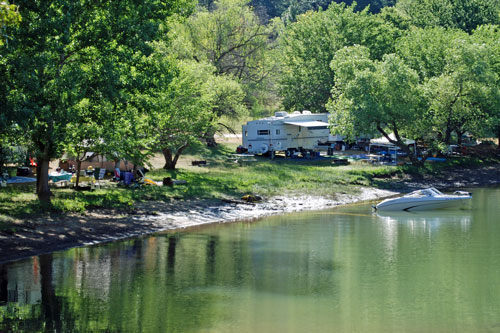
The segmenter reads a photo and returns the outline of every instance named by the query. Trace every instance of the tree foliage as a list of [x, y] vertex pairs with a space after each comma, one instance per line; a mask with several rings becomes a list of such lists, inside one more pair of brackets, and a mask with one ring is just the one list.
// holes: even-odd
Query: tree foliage
[[[419, 124], [422, 120], [422, 115], [425, 108], [422, 102], [422, 92], [417, 73], [404, 63], [402, 59], [395, 55], [386, 55], [379, 61], [370, 59], [368, 48], [360, 46], [342, 48], [332, 60], [332, 66], [336, 73], [336, 87], [334, 91], [334, 97], [328, 105], [333, 114], [332, 121], [332, 131], [338, 133], [345, 134], [353, 138], [362, 134], [367, 135], [381, 134], [408, 154], [413, 163], [418, 163], [416, 152], [410, 150], [404, 141], [403, 136], [417, 137], [424, 134], [423, 129]], [[395, 134], [395, 140], [390, 136], [391, 132]]]
[[[188, 1], [165, 2], [153, 1], [138, 3], [132, 1], [102, 2], [89, 5], [85, 0], [75, 1], [58, 0], [54, 1], [19, 1], [19, 10], [23, 19], [18, 29], [12, 30], [12, 39], [1, 70], [7, 73], [10, 86], [5, 90], [7, 109], [14, 114], [13, 119], [24, 120], [26, 134], [30, 137], [38, 162], [37, 177], [37, 192], [40, 200], [50, 200], [51, 193], [48, 184], [48, 163], [61, 155], [68, 138], [67, 132], [75, 128], [69, 124], [76, 124], [89, 112], [95, 113], [100, 110], [108, 112], [109, 108], [102, 107], [107, 99], [115, 112], [134, 108], [134, 104], [127, 105], [134, 93], [142, 87], [137, 75], [133, 75], [136, 66], [143, 56], [152, 52], [147, 42], [157, 37], [162, 24], [168, 16], [184, 11], [189, 11]], [[113, 60], [106, 64], [106, 59]]]
[[[475, 30], [473, 36], [475, 42], [488, 49], [488, 54], [487, 58], [492, 70], [496, 75], [495, 79], [491, 78], [489, 84], [494, 84], [498, 89], [500, 86], [500, 27], [497, 25], [484, 25]], [[482, 127], [486, 127], [492, 131], [499, 141], [499, 149], [500, 147], [500, 104], [499, 106], [500, 97], [497, 90], [491, 92], [490, 101], [493, 101], [487, 108], [488, 116], [484, 122]]]
[[190, 17], [184, 22], [173, 27], [171, 33], [172, 51], [181, 57], [207, 62], [215, 66], [217, 75], [223, 74], [230, 75], [237, 80], [242, 83], [261, 81], [266, 72], [266, 68], [263, 61], [271, 32], [267, 26], [261, 24], [257, 16], [247, 4], [248, 0], [217, 0], [213, 11], [201, 10]]
[[420, 81], [425, 88], [426, 94], [430, 106], [428, 118], [434, 123], [428, 127], [443, 144], [450, 144], [453, 131], [459, 138], [465, 131], [478, 136], [486, 134], [487, 126], [484, 126], [491, 108], [496, 108], [496, 100], [498, 76], [491, 64], [491, 48], [477, 40], [472, 36], [460, 30], [437, 28], [415, 29], [399, 40], [396, 47], [398, 53], [405, 61], [411, 67], [419, 73]]
[[456, 28], [470, 33], [480, 25], [489, 24], [496, 24], [500, 23], [500, 0], [399, 0], [395, 6], [400, 11], [403, 16], [409, 17], [412, 24], [418, 27], [434, 27], [438, 26], [446, 28]]
[[[242, 116], [248, 111], [244, 102], [249, 100], [264, 85], [269, 74], [272, 70], [274, 61], [269, 57], [270, 40], [274, 27], [261, 24], [258, 18], [249, 6], [247, 0], [219, 0], [214, 3], [213, 10], [201, 10], [183, 22], [175, 24], [170, 33], [171, 42], [169, 51], [180, 59], [194, 60], [200, 64], [207, 63], [216, 68], [214, 73], [218, 78], [211, 84], [217, 100], [212, 111], [214, 121], [223, 117], [236, 119]], [[217, 128], [211, 128], [206, 134], [207, 143], [215, 143], [213, 136]]]
[[0, 3], [0, 48], [7, 42], [9, 37], [5, 31], [7, 27], [16, 26], [20, 23], [22, 19], [18, 11], [18, 7], [14, 4], [10, 4], [6, 1]]
[[[402, 139], [403, 135], [409, 138], [423, 140], [431, 151], [441, 150], [451, 142], [453, 132], [459, 138], [466, 132], [478, 136], [487, 134], [489, 121], [497, 124], [492, 115], [498, 114], [500, 90], [498, 84], [498, 75], [492, 62], [492, 48], [483, 43], [478, 43], [476, 36], [471, 36], [459, 30], [448, 30], [441, 28], [430, 28], [426, 29], [415, 29], [398, 41], [396, 48], [398, 54], [385, 55], [382, 61], [370, 61], [368, 49], [360, 47], [348, 48], [338, 51], [332, 63], [337, 75], [329, 108], [334, 114], [332, 118], [333, 130], [347, 135], [372, 134], [376, 130], [408, 153], [413, 164], [421, 164], [414, 152], [410, 152]], [[395, 133], [396, 139], [389, 139], [390, 132]]]
[[325, 105], [330, 96], [330, 91], [335, 81], [335, 70], [330, 67], [330, 63], [338, 50], [346, 46], [362, 45], [368, 48], [372, 59], [381, 59], [384, 54], [392, 52], [395, 40], [401, 32], [378, 16], [371, 15], [368, 11], [356, 12], [354, 6], [347, 7], [344, 5], [332, 4], [326, 11], [310, 12], [300, 16], [296, 22], [287, 26], [280, 39], [281, 45], [280, 51], [281, 57], [280, 90], [285, 109], [306, 109], [315, 112], [325, 111]]
[[150, 136], [155, 149], [163, 153], [165, 160], [164, 169], [175, 169], [178, 160], [183, 151], [192, 143], [200, 140], [203, 135], [212, 125], [213, 112], [212, 112], [214, 100], [211, 88], [211, 84], [214, 79], [214, 67], [206, 63], [198, 63], [193, 61], [179, 60], [169, 55], [165, 43], [159, 42], [155, 44], [155, 51], [148, 57], [146, 70], [154, 79], [150, 81], [148, 89], [145, 93], [138, 96], [144, 108], [149, 110], [148, 124]]

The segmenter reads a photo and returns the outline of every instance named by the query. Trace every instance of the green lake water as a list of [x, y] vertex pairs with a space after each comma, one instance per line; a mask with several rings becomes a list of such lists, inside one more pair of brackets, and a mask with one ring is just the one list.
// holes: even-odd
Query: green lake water
[[352, 205], [329, 210], [270, 217], [258, 221], [215, 225], [189, 230], [58, 252], [0, 266], [0, 331], [123, 332], [439, 332], [500, 332], [500, 189], [472, 189], [473, 199], [468, 209], [417, 213], [397, 213], [380, 216], [372, 212], [369, 204]]

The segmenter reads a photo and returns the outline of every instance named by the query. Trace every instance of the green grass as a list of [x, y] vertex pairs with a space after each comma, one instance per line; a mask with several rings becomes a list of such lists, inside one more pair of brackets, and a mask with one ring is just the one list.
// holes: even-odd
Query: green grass
[[233, 145], [229, 146], [220, 145], [210, 150], [203, 146], [197, 146], [186, 152], [184, 159], [206, 159], [209, 165], [202, 167], [188, 167], [174, 171], [153, 170], [147, 174], [148, 178], [159, 181], [166, 177], [187, 181], [187, 185], [176, 185], [172, 187], [147, 186], [123, 188], [119, 187], [92, 191], [75, 191], [71, 189], [52, 189], [55, 195], [50, 206], [43, 206], [36, 198], [33, 187], [14, 187], [0, 190], [0, 220], [5, 222], [17, 218], [25, 219], [48, 211], [52, 213], [84, 213], [88, 210], [99, 208], [114, 209], [127, 212], [134, 209], [135, 203], [145, 201], [168, 201], [180, 199], [207, 198], [238, 198], [249, 193], [267, 197], [277, 195], [315, 195], [333, 197], [338, 193], [357, 193], [357, 186], [370, 186], [391, 187], [391, 177], [403, 175], [404, 173], [417, 174], [438, 174], [444, 169], [461, 165], [474, 166], [483, 163], [478, 159], [463, 159], [451, 160], [446, 163], [428, 163], [424, 168], [385, 166], [374, 166], [358, 162], [345, 166], [334, 166], [329, 159], [313, 160], [302, 160], [278, 158], [273, 160], [259, 157], [257, 162], [251, 162], [241, 165], [226, 159], [235, 151]]

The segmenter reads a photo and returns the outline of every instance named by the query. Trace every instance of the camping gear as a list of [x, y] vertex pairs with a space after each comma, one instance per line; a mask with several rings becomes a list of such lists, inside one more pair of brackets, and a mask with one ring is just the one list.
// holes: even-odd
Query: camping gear
[[124, 172], [122, 173], [123, 175], [123, 180], [124, 184], [129, 185], [131, 184], [133, 180], [133, 176], [132, 172]]

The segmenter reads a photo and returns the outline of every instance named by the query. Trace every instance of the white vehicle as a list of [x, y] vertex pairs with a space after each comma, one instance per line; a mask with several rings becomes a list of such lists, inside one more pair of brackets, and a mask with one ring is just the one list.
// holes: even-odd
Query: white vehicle
[[382, 211], [417, 211], [448, 208], [459, 206], [467, 200], [473, 198], [469, 192], [457, 191], [452, 195], [444, 194], [434, 188], [428, 188], [426, 189], [418, 190], [398, 198], [387, 199], [375, 206], [375, 209]]
[[328, 126], [328, 113], [314, 114], [309, 111], [296, 111], [290, 114], [284, 111], [274, 113], [275, 116], [252, 121], [242, 126], [242, 145], [249, 153], [258, 154], [265, 154], [271, 152], [285, 151], [286, 156], [290, 156], [295, 152], [317, 151], [327, 149], [325, 145], [328, 141], [330, 132]]

